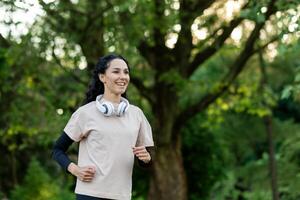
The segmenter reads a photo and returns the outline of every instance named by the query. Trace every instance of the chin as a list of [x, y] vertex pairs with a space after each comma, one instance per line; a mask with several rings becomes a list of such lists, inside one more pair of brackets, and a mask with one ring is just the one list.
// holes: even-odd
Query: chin
[[115, 94], [117, 95], [121, 95], [125, 93], [126, 91], [127, 90], [123, 90], [119, 91], [116, 91]]

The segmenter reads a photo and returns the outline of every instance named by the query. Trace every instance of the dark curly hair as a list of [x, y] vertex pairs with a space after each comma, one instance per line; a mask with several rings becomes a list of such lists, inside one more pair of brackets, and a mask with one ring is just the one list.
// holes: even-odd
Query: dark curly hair
[[[104, 93], [104, 85], [99, 79], [99, 74], [104, 74], [106, 70], [109, 66], [110, 62], [115, 59], [122, 59], [127, 65], [129, 71], [129, 67], [128, 62], [125, 58], [120, 55], [114, 54], [109, 54], [99, 58], [98, 62], [96, 65], [92, 75], [92, 79], [89, 85], [89, 88], [87, 92], [86, 93], [86, 98], [83, 103], [83, 105], [84, 105], [95, 100], [97, 96]], [[126, 92], [121, 95], [126, 98]]]

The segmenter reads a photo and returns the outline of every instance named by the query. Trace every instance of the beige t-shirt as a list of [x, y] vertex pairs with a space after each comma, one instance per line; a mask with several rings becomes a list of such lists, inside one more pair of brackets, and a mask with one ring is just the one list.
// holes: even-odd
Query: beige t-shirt
[[65, 133], [76, 142], [80, 142], [79, 146], [78, 165], [82, 167], [89, 165], [95, 166], [96, 170], [95, 176], [92, 182], [83, 182], [78, 179], [76, 184], [75, 193], [104, 198], [123, 200], [127, 200], [131, 199], [132, 178], [132, 173], [134, 158], [132, 147], [137, 146], [154, 146], [151, 128], [141, 109], [133, 105], [129, 105], [127, 112], [121, 117], [115, 116], [105, 117], [96, 107], [95, 100], [79, 108], [75, 111], [64, 129]]

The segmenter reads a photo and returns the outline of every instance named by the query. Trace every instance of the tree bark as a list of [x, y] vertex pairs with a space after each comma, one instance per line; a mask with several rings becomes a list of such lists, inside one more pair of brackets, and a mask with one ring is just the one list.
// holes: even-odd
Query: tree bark
[[18, 184], [17, 171], [17, 165], [15, 153], [13, 150], [11, 153], [11, 157], [12, 171], [11, 170], [12, 174], [12, 177], [13, 185], [17, 185]]
[[[272, 194], [273, 200], [279, 200], [278, 186], [277, 181], [277, 169], [275, 157], [274, 142], [272, 119], [272, 114], [268, 114], [270, 115], [266, 115], [263, 119], [265, 125], [267, 137], [268, 144], [269, 162], [270, 184], [271, 182]], [[260, 89], [259, 87], [260, 92], [263, 92], [264, 87], [268, 85], [268, 79], [266, 69], [266, 64], [263, 58], [263, 56], [262, 51], [259, 51], [259, 58], [260, 64], [261, 76]], [[264, 105], [269, 107], [266, 102], [262, 101]]]
[[268, 143], [269, 155], [269, 169], [271, 181], [272, 194], [273, 200], [277, 200], [281, 199], [279, 197], [277, 179], [277, 170], [275, 158], [275, 154], [273, 138], [273, 131], [272, 120], [271, 116], [267, 116], [265, 117], [264, 118], [264, 122], [266, 129]]
[[152, 124], [153, 130], [155, 133], [155, 149], [153, 157], [153, 171], [150, 184], [150, 189], [148, 195], [148, 200], [169, 200], [173, 199], [180, 200], [187, 200], [187, 181], [186, 174], [184, 169], [183, 160], [181, 152], [181, 142], [179, 130], [174, 130], [173, 127], [175, 118], [178, 112], [178, 98], [173, 91], [174, 88], [166, 82], [160, 82], [157, 76], [157, 83], [154, 88], [156, 99], [155, 103], [152, 107], [155, 118]]
[[173, 199], [180, 200], [187, 200], [187, 184], [186, 175], [184, 170], [182, 158], [180, 149], [180, 145], [176, 145], [176, 149], [171, 145], [166, 145], [168, 146], [158, 148], [157, 152], [155, 154], [155, 159], [153, 163], [153, 169], [152, 178], [150, 184], [150, 188], [148, 196], [148, 200], [169, 200]]

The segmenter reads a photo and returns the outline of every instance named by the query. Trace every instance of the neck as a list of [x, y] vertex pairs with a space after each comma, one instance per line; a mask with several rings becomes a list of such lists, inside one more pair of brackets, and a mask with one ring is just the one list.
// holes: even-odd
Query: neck
[[119, 95], [109, 93], [105, 93], [104, 91], [103, 97], [104, 99], [113, 103], [120, 103], [121, 99], [121, 94]]

